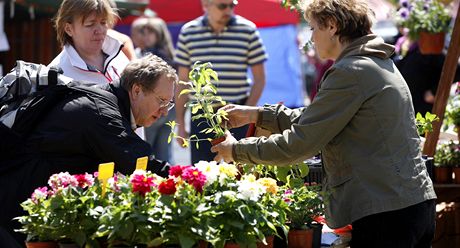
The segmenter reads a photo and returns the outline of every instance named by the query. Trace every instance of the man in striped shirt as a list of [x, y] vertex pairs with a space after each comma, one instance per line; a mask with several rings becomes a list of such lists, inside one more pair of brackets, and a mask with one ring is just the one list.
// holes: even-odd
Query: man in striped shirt
[[[253, 106], [257, 104], [265, 85], [264, 63], [267, 58], [266, 52], [254, 23], [240, 16], [234, 14], [234, 9], [238, 2], [234, 0], [201, 0], [205, 14], [185, 24], [182, 28], [179, 36], [175, 58], [178, 68], [179, 80], [188, 81], [188, 73], [195, 62], [211, 62], [214, 70], [218, 73], [219, 80], [215, 84], [218, 90], [218, 94], [228, 103], [244, 104]], [[182, 137], [188, 137], [184, 123], [185, 104], [191, 96], [176, 97], [176, 121], [178, 125], [178, 134]], [[210, 142], [200, 142], [198, 151], [192, 141], [191, 150], [193, 164], [201, 160], [211, 161], [216, 154], [210, 153]], [[199, 133], [205, 127], [197, 125], [201, 120], [191, 122], [190, 132], [201, 138], [209, 137]], [[246, 133], [247, 127], [230, 130], [237, 139], [244, 137]], [[252, 85], [247, 75], [249, 67], [253, 75]], [[178, 93], [184, 88], [179, 87]]]

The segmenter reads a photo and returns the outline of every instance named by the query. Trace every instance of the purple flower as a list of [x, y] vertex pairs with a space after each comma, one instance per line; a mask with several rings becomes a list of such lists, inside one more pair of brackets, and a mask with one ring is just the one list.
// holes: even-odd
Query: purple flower
[[410, 12], [408, 8], [402, 8], [399, 10], [399, 14], [402, 19], [407, 20], [410, 14]]
[[409, 1], [407, 0], [400, 0], [399, 2], [400, 6], [405, 7], [403, 8], [408, 8], [409, 4]]

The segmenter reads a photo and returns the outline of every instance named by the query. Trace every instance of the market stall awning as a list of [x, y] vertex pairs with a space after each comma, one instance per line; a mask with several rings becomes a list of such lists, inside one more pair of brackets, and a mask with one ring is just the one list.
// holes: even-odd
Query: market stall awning
[[[63, 0], [16, 0], [16, 3], [28, 7], [33, 7], [34, 11], [43, 12], [48, 12], [52, 13], [56, 12], [60, 5]], [[118, 9], [130, 11], [131, 10], [142, 10], [146, 8], [149, 4], [149, 0], [113, 0], [116, 4]]]
[[[235, 13], [247, 18], [253, 22], [259, 27], [276, 26], [286, 24], [297, 24], [299, 21], [299, 17], [298, 13], [287, 10], [281, 7], [279, 0], [244, 0], [239, 2], [235, 9]], [[150, 0], [149, 8], [156, 12], [157, 15], [169, 23], [176, 22], [181, 23], [189, 21], [203, 14], [203, 11], [200, 0]]]

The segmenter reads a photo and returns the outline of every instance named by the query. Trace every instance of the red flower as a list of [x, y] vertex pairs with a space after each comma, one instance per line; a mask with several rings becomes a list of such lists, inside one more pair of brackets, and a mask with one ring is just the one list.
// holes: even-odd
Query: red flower
[[201, 192], [203, 187], [206, 182], [206, 177], [201, 171], [194, 167], [190, 167], [190, 166], [183, 170], [182, 177], [186, 182], [190, 184], [199, 192]]
[[181, 177], [183, 173], [184, 170], [192, 166], [188, 165], [189, 166], [183, 166], [177, 165], [175, 166], [170, 167], [169, 171], [169, 175], [172, 176], [177, 177]]
[[161, 182], [158, 187], [158, 190], [161, 194], [166, 195], [170, 195], [175, 193], [176, 191], [176, 185], [174, 181], [174, 179], [170, 178], [165, 181]]
[[151, 192], [153, 186], [155, 186], [154, 182], [153, 181], [154, 178], [152, 177], [146, 177], [145, 175], [141, 174], [134, 174], [131, 180], [132, 186], [132, 192], [138, 192], [140, 195], [145, 196], [146, 193]]

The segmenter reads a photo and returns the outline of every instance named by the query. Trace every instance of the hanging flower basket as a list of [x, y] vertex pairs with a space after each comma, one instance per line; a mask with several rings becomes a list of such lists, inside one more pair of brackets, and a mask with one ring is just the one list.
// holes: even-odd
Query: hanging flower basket
[[438, 33], [433, 33], [421, 32], [419, 38], [419, 49], [422, 54], [441, 54], [444, 47], [445, 34], [444, 32]]

